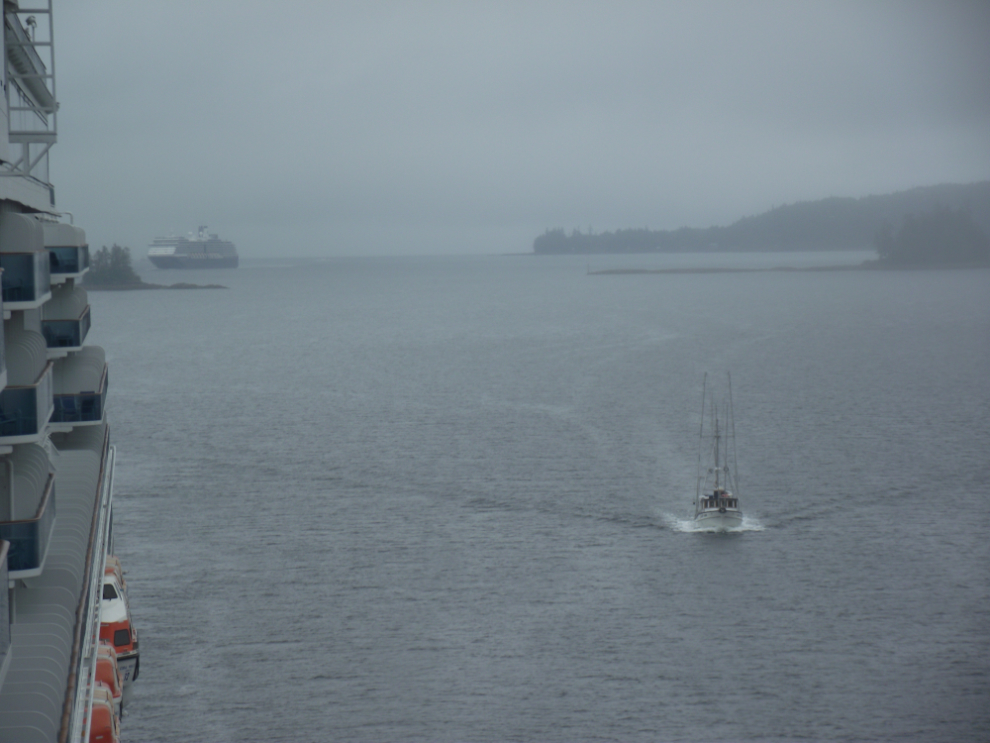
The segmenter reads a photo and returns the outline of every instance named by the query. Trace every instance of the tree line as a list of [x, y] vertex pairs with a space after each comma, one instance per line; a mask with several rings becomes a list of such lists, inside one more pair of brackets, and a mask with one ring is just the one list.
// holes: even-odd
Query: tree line
[[938, 206], [969, 209], [974, 222], [986, 230], [990, 230], [990, 181], [973, 184], [950, 184], [918, 188], [892, 194], [854, 198], [836, 197], [775, 207], [762, 214], [743, 218], [730, 225], [701, 228], [684, 227], [676, 230], [623, 229], [598, 233], [576, 229], [568, 233], [562, 228], [549, 229], [534, 240], [533, 251], [539, 254], [639, 253], [717, 251], [787, 251], [847, 249], [868, 250], [874, 246], [874, 238], [885, 224], [899, 224], [907, 215], [924, 213]]
[[975, 222], [969, 209], [940, 206], [920, 215], [907, 215], [896, 233], [890, 223], [885, 223], [877, 233], [873, 242], [878, 254], [878, 264], [896, 267], [935, 266], [977, 266], [990, 265], [990, 238]]

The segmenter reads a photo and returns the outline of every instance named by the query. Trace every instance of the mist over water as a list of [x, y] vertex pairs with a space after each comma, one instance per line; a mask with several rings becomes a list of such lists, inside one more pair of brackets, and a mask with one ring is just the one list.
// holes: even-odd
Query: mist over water
[[[840, 272], [587, 276], [587, 257], [505, 257], [253, 261], [234, 272], [148, 274], [152, 282], [226, 283], [230, 290], [93, 293], [94, 342], [107, 348], [113, 388], [109, 413], [118, 453], [114, 526], [142, 646], [142, 670], [122, 732], [130, 740], [875, 740], [974, 740], [990, 732], [990, 589], [987, 493], [990, 462], [990, 271]], [[725, 534], [692, 532], [701, 376], [732, 371], [743, 529]], [[634, 263], [658, 268], [681, 257], [648, 256]], [[753, 265], [796, 262], [777, 255], [752, 257]]]

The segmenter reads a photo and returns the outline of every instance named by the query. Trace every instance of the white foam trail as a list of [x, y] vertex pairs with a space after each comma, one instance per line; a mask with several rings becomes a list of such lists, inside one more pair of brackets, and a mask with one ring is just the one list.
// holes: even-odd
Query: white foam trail
[[[692, 518], [679, 517], [662, 511], [659, 515], [665, 526], [674, 531], [685, 533], [695, 532], [706, 533], [713, 533], [719, 530], [700, 525]], [[766, 527], [755, 517], [744, 515], [741, 526], [723, 531], [731, 533], [753, 531], [764, 531]]]
[[694, 520], [689, 518], [680, 518], [669, 513], [660, 513], [659, 515], [665, 526], [674, 531], [681, 532], [694, 532], [696, 524]]

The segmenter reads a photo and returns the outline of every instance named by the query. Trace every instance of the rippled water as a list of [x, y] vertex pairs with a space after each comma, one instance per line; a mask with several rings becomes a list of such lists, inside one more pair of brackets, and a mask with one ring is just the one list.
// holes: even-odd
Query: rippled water
[[[990, 271], [846, 272], [588, 276], [586, 257], [503, 257], [256, 262], [218, 275], [155, 273], [151, 281], [222, 281], [230, 290], [92, 294], [95, 342], [106, 347], [111, 367], [111, 418], [118, 454], [115, 519], [142, 646], [142, 671], [123, 730], [127, 740], [975, 740], [990, 737], [990, 508]], [[732, 535], [690, 531], [702, 374], [732, 370], [745, 530]], [[664, 256], [595, 260], [592, 269], [681, 261]], [[780, 256], [754, 256], [752, 265], [775, 265]]]

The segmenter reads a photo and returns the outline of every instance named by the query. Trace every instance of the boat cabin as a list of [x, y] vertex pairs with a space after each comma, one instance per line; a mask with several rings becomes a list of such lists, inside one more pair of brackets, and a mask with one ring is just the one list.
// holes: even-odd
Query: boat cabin
[[738, 509], [738, 498], [734, 497], [730, 492], [724, 489], [715, 489], [711, 496], [706, 496], [702, 498], [701, 507], [704, 509]]

